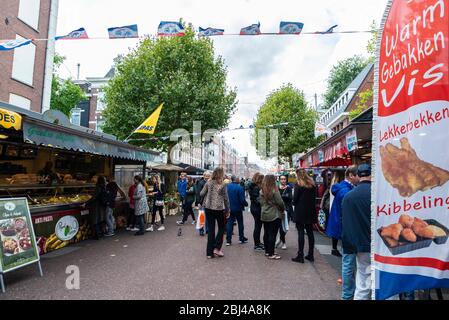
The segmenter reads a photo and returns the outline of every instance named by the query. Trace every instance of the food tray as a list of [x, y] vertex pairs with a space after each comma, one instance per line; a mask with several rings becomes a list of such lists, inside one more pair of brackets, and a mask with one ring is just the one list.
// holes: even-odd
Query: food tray
[[435, 220], [431, 219], [427, 220], [423, 220], [426, 222], [430, 225], [433, 225], [438, 227], [444, 230], [446, 234], [446, 236], [440, 237], [436, 237], [433, 241], [438, 245], [445, 244], [447, 241], [449, 237], [449, 229]]
[[405, 242], [405, 244], [401, 245], [396, 246], [398, 247], [390, 247], [388, 243], [381, 235], [381, 228], [377, 230], [380, 237], [383, 241], [386, 246], [390, 251], [393, 255], [397, 255], [402, 254], [413, 251], [429, 247], [434, 240], [432, 239], [426, 239], [421, 237], [417, 237], [417, 241], [414, 243], [409, 242], [401, 237], [399, 241], [400, 242]]

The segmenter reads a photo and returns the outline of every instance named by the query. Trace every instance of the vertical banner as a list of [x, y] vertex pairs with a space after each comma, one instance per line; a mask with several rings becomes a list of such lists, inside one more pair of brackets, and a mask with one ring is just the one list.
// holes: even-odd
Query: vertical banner
[[373, 165], [375, 169], [373, 191], [372, 243], [375, 299], [386, 299], [400, 293], [421, 289], [449, 287], [449, 145], [449, 80], [448, 75], [449, 51], [449, 0], [391, 0], [383, 21], [376, 72], [373, 142]]

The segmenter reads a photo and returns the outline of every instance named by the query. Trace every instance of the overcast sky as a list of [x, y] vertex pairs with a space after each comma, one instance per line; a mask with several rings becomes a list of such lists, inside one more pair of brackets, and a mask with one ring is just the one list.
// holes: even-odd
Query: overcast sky
[[[223, 28], [226, 33], [238, 33], [241, 28], [260, 21], [262, 32], [278, 32], [280, 21], [297, 21], [305, 23], [303, 32], [311, 32], [325, 30], [336, 23], [340, 26], [335, 31], [368, 30], [372, 21], [380, 22], [387, 0], [233, 0], [227, 1], [207, 0], [186, 0], [156, 1], [130, 0], [125, 1], [111, 0], [60, 0], [58, 23], [58, 34], [62, 35], [81, 27], [85, 27], [90, 37], [107, 37], [107, 27], [138, 24], [140, 34], [156, 34], [159, 21], [177, 21], [181, 18], [195, 26]], [[239, 103], [238, 110], [231, 120], [230, 127], [249, 126], [253, 121], [259, 107], [270, 92], [285, 83], [291, 83], [305, 92], [307, 100], [314, 104], [314, 95], [318, 94], [320, 102], [326, 87], [325, 81], [332, 66], [339, 60], [358, 54], [366, 54], [366, 45], [371, 35], [365, 34], [304, 35], [298, 36], [230, 36], [213, 38], [217, 55], [222, 55], [229, 70], [228, 86], [237, 87]], [[56, 47], [57, 52], [68, 57], [62, 69], [61, 76], [77, 78], [77, 63], [81, 64], [80, 78], [104, 76], [112, 65], [113, 58], [120, 54], [125, 54], [139, 42], [135, 39], [83, 41], [58, 41]], [[247, 152], [252, 162], [258, 161], [255, 151], [250, 145], [248, 131], [230, 131], [225, 136], [244, 156]]]

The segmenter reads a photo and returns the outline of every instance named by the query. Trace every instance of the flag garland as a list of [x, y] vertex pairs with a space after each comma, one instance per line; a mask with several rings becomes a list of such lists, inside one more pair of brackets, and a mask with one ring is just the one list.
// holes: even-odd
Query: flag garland
[[[255, 24], [242, 28], [238, 34], [233, 33], [225, 34], [223, 29], [218, 29], [209, 27], [205, 29], [200, 27], [198, 31], [198, 37], [224, 36], [249, 35], [298, 35], [302, 34], [313, 35], [342, 34], [369, 33], [373, 33], [377, 30], [342, 31], [336, 32], [333, 30], [339, 26], [335, 25], [325, 31], [307, 32], [303, 32], [304, 23], [299, 22], [281, 22], [279, 32], [277, 33], [262, 33], [260, 29], [260, 23]], [[89, 37], [86, 30], [82, 28], [73, 31], [66, 35], [51, 38], [55, 40], [82, 40], [105, 39], [143, 38], [138, 33], [138, 26], [135, 24], [127, 26], [107, 28], [108, 37]], [[157, 36], [185, 36], [185, 27], [180, 22], [171, 22], [163, 21], [159, 24]], [[10, 39], [0, 40], [0, 51], [12, 50], [19, 47], [27, 45], [33, 42], [42, 41], [48, 41], [49, 39], [45, 38], [43, 39]]]
[[181, 23], [177, 22], [173, 22], [161, 21], [158, 27], [158, 35], [161, 36], [181, 36], [185, 35], [185, 29], [183, 25]]
[[199, 31], [198, 35], [201, 36], [216, 36], [223, 35], [224, 33], [224, 29], [208, 28], [204, 29], [200, 27], [199, 26]]
[[133, 25], [125, 26], [108, 28], [108, 32], [109, 36], [110, 39], [129, 38], [138, 38], [138, 30], [137, 23]]
[[33, 41], [30, 39], [14, 39], [16, 40], [12, 40], [4, 42], [0, 42], [0, 51], [6, 51], [13, 50], [20, 47], [30, 44]]
[[66, 40], [83, 39], [87, 39], [89, 38], [85, 29], [83, 28], [82, 28], [72, 31], [68, 34], [63, 36], [59, 36], [55, 37], [55, 40]]

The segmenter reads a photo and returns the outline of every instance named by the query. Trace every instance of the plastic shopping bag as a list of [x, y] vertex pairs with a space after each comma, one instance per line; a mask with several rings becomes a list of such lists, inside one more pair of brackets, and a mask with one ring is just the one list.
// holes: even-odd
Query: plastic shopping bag
[[282, 223], [282, 227], [284, 232], [287, 233], [289, 230], [289, 222], [288, 213], [286, 210], [284, 213], [284, 217]]
[[199, 230], [203, 228], [204, 228], [205, 222], [205, 212], [203, 208], [200, 208], [198, 212], [198, 216], [197, 220], [196, 229]]

